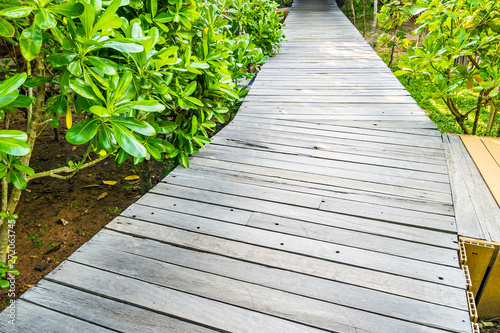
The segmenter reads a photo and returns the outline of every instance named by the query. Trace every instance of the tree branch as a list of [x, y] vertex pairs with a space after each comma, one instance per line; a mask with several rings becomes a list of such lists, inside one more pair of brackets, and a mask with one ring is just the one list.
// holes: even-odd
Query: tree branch
[[[38, 173], [31, 176], [26, 177], [27, 182], [34, 179], [48, 176], [50, 177], [62, 179], [68, 179], [75, 175], [74, 174], [81, 169], [89, 167], [103, 160], [109, 156], [110, 156], [108, 153], [107, 155], [101, 156], [96, 159], [84, 164], [73, 167], [68, 166], [59, 168]], [[59, 175], [59, 173], [71, 173], [68, 175]]]

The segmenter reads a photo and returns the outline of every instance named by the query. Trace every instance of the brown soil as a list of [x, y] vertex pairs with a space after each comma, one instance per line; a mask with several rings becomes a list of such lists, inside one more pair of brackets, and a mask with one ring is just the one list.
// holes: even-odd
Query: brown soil
[[[80, 170], [75, 176], [67, 180], [48, 177], [36, 179], [28, 183], [27, 189], [22, 196], [16, 212], [19, 216], [15, 228], [15, 247], [18, 257], [18, 264], [14, 267], [21, 272], [16, 278], [16, 298], [33, 286], [94, 235], [116, 216], [140, 197], [139, 180], [127, 181], [123, 178], [136, 174], [136, 167], [131, 163], [125, 163], [120, 167], [116, 167], [113, 159], [109, 158], [92, 167]], [[49, 170], [66, 165], [68, 160], [78, 161], [84, 154], [86, 147], [70, 145], [64, 138], [65, 132], [60, 130], [61, 141], [54, 141], [54, 131], [47, 127], [37, 141], [31, 161], [31, 166], [37, 172]], [[153, 185], [162, 179], [168, 170], [168, 166], [157, 162], [152, 162]], [[22, 115], [17, 114], [18, 120], [12, 122], [11, 129], [22, 129], [25, 122]], [[6, 290], [0, 293], [2, 299], [0, 310], [10, 303]], [[102, 181], [116, 181], [116, 185], [106, 185]], [[64, 226], [60, 219], [70, 222]], [[98, 201], [104, 193], [108, 194]]]

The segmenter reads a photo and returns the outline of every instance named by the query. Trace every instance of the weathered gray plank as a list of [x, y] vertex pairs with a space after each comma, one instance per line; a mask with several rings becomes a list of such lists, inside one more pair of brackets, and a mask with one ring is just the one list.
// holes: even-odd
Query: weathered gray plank
[[95, 333], [116, 332], [75, 318], [70, 315], [66, 315], [26, 301], [22, 299], [18, 299], [15, 303], [15, 310], [13, 314], [15, 321], [9, 323], [12, 319], [9, 307], [0, 314], [0, 331], [3, 333], [39, 333], [48, 328], [48, 331], [56, 333], [80, 333], [82, 332]]
[[457, 299], [464, 298], [464, 289], [450, 287], [420, 280], [411, 279], [396, 275], [337, 263], [276, 250], [256, 246], [215, 237], [130, 219], [119, 217], [106, 226], [110, 229], [122, 232], [131, 235], [148, 238], [195, 250], [217, 254], [239, 260], [246, 261], [326, 279], [346, 283], [401, 296], [420, 300], [431, 303], [442, 304], [449, 301], [448, 297], [456, 291]]
[[214, 332], [214, 330], [183, 321], [161, 314], [143, 309], [138, 307], [101, 297], [101, 296], [86, 292], [46, 280], [43, 280], [32, 288], [21, 297], [28, 301], [68, 315], [76, 317], [85, 321], [94, 323], [110, 329], [122, 332], [154, 333], [167, 332], [177, 332], [181, 333], [185, 332], [202, 333]]
[[[123, 302], [136, 304], [151, 311], [186, 319], [193, 322], [231, 332], [255, 332], [264, 327], [270, 332], [319, 332], [324, 331], [318, 329], [263, 314], [257, 312], [211, 300], [206, 298], [182, 292], [140, 280], [83, 265], [67, 260], [47, 276], [48, 280], [66, 284], [90, 293], [94, 293]], [[140, 266], [141, 259], [136, 262]]]
[[[80, 252], [72, 256], [71, 260], [144, 280], [150, 282], [229, 303], [235, 302], [243, 306], [292, 320], [331, 330], [343, 330], [355, 322], [356, 328], [366, 331], [379, 332], [384, 329], [388, 332], [429, 330], [411, 324], [334, 304], [345, 303], [383, 315], [394, 316], [390, 308], [401, 302], [407, 305], [406, 311], [396, 318], [418, 323], [424, 312], [443, 312], [441, 317], [430, 318], [425, 322], [419, 323], [427, 326], [445, 328], [457, 318], [467, 316], [466, 309], [458, 310], [372, 291], [366, 293], [360, 288], [337, 283], [326, 283], [318, 279], [295, 273], [277, 270], [254, 264], [222, 258], [184, 249], [177, 250], [158, 244], [151, 248], [151, 241], [143, 240], [133, 246], [121, 246], [113, 241], [113, 234], [108, 233], [99, 243], [88, 243], [85, 252]], [[135, 255], [151, 257], [156, 260], [140, 261], [143, 268], [139, 272], [135, 266]], [[177, 259], [172, 258], [172, 254], [161, 255], [170, 249], [187, 258]], [[200, 259], [207, 256], [214, 259], [218, 265], [201, 263]], [[297, 284], [303, 286], [309, 282], [317, 286], [314, 292], [309, 291], [310, 288], [297, 288]], [[95, 260], [98, 251], [106, 253]], [[107, 239], [112, 242], [112, 247], [102, 241]], [[244, 272], [253, 271], [250, 277]], [[150, 250], [145, 252], [143, 246]], [[390, 307], [386, 302], [392, 303]], [[365, 299], [360, 298], [364, 294]]]

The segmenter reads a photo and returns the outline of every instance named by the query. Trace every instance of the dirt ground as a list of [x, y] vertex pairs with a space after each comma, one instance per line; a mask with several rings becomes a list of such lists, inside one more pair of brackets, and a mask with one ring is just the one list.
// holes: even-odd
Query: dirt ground
[[[18, 257], [18, 264], [14, 267], [21, 272], [16, 278], [16, 298], [33, 286], [60, 263], [73, 253], [80, 246], [87, 241], [123, 210], [129, 206], [141, 196], [138, 179], [126, 180], [125, 177], [137, 175], [136, 167], [131, 163], [126, 163], [117, 168], [112, 158], [99, 162], [92, 167], [80, 170], [76, 175], [68, 180], [47, 177], [36, 179], [28, 183], [27, 189], [22, 196], [16, 212], [19, 216], [15, 228], [15, 246]], [[64, 139], [64, 131], [60, 131], [61, 141], [54, 141], [54, 131], [50, 127], [45, 129], [36, 144], [30, 165], [36, 172], [48, 170], [66, 165], [69, 159], [76, 161], [83, 156], [86, 148], [82, 146], [73, 146]], [[154, 162], [152, 175], [154, 184], [160, 181], [168, 170], [168, 165]], [[10, 129], [23, 128], [24, 120], [22, 115], [16, 115]], [[11, 301], [7, 296], [7, 291], [2, 291], [0, 311]], [[102, 181], [115, 181], [115, 185], [106, 185]]]

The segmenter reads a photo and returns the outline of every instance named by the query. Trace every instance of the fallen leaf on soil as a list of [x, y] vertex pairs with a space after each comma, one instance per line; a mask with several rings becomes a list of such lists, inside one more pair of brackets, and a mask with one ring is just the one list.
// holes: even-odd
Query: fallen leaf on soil
[[89, 185], [84, 186], [81, 188], [84, 188], [97, 187], [101, 185], [97, 184], [91, 184]]
[[64, 227], [65, 226], [70, 223], [69, 222], [69, 221], [66, 220], [61, 218], [60, 221]]
[[24, 287], [29, 288], [33, 287], [36, 285], [26, 284], [25, 283]]
[[103, 192], [102, 194], [97, 197], [97, 200], [100, 200], [107, 196], [109, 194], [107, 192]]
[[78, 147], [74, 146], [72, 147], [72, 151], [76, 150], [76, 148]]
[[481, 322], [483, 325], [488, 327], [492, 327], [495, 325], [491, 322]]
[[118, 182], [114, 181], [103, 181], [104, 184], [110, 185], [114, 185]]
[[124, 179], [128, 181], [129, 180], [134, 180], [139, 179], [139, 176], [137, 175], [130, 175], [132, 176], [128, 176], [124, 178]]

